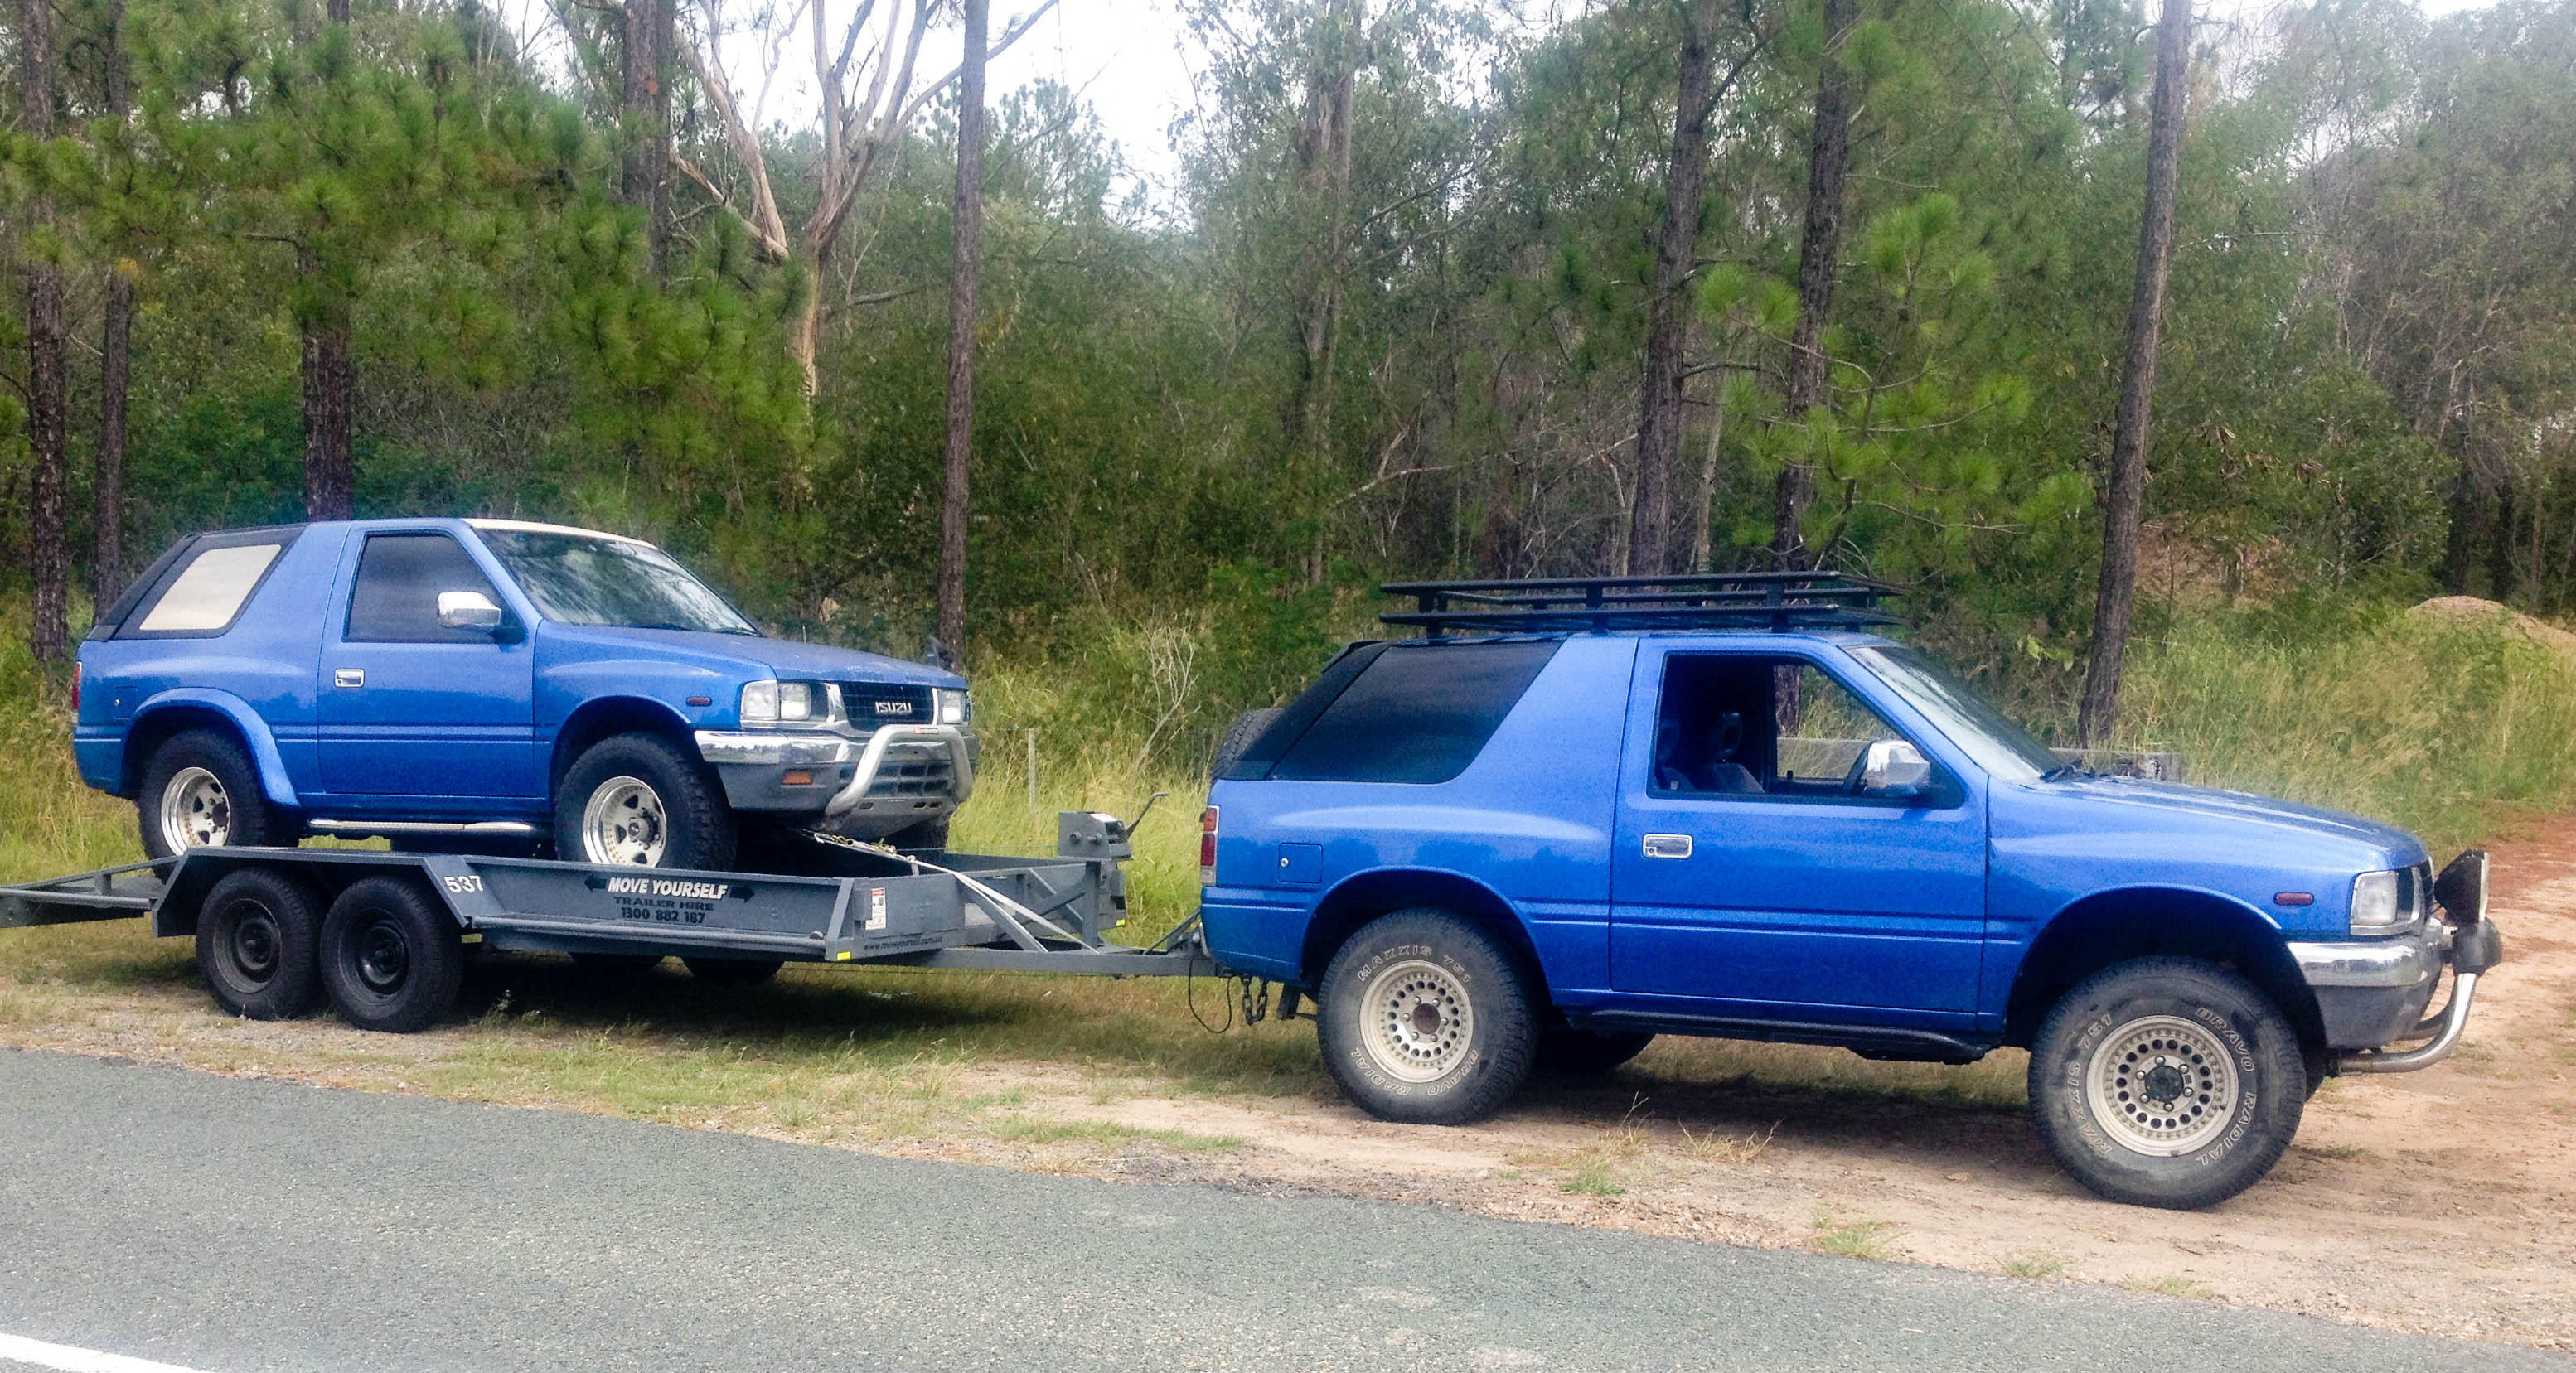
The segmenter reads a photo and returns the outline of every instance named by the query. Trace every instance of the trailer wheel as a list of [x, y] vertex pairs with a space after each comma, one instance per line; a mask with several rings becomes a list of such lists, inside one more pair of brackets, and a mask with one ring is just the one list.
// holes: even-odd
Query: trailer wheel
[[738, 827], [719, 786], [694, 757], [669, 740], [645, 732], [612, 736], [590, 747], [569, 767], [556, 793], [554, 833], [558, 856], [566, 861], [703, 870], [730, 868], [737, 852]]
[[462, 973], [463, 948], [456, 923], [417, 882], [400, 876], [375, 876], [354, 883], [333, 902], [322, 924], [321, 975], [334, 1007], [355, 1027], [388, 1033], [411, 1033], [431, 1027], [448, 1012], [455, 999]]
[[235, 739], [216, 729], [186, 729], [161, 744], [147, 762], [136, 797], [140, 838], [147, 857], [160, 860], [197, 847], [264, 846], [290, 841], [288, 828], [268, 803], [249, 755]]
[[322, 921], [317, 900], [304, 883], [283, 873], [248, 866], [226, 875], [212, 887], [199, 909], [196, 928], [197, 959], [213, 999], [229, 1014], [257, 1020], [287, 1020], [309, 1012], [319, 999], [317, 949]]
[[683, 958], [683, 962], [693, 976], [715, 987], [744, 988], [763, 984], [775, 978], [783, 966], [783, 959], [744, 959], [700, 956]]
[[1567, 1077], [1590, 1077], [1606, 1075], [1639, 1055], [1656, 1036], [1646, 1031], [1599, 1031], [1573, 1026], [1557, 1026], [1541, 1033], [1536, 1054], [1536, 1070], [1543, 1074]]
[[1536, 1022], [1518, 971], [1505, 951], [1479, 926], [1445, 910], [1415, 909], [1383, 916], [1359, 930], [1334, 954], [1317, 1001], [1318, 1032], [1329, 1071], [1358, 1106], [1381, 1119], [1408, 1123], [1465, 1124], [1490, 1116], [1520, 1087], [1530, 1073], [1537, 1047]]
[[2048, 1013], [2032, 1046], [2028, 1090], [2037, 1127], [2059, 1164], [2091, 1190], [2118, 1202], [2173, 1209], [2199, 1209], [2233, 1197], [2264, 1177], [2286, 1149], [2300, 1122], [2310, 1079], [2297, 1033], [2268, 996], [2238, 974], [2201, 960], [2152, 956], [2113, 966], [2080, 983]]

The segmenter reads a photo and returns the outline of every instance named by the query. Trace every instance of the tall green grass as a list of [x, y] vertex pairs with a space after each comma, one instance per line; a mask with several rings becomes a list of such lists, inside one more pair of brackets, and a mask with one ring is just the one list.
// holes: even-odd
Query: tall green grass
[[2440, 854], [2480, 841], [2519, 816], [2576, 809], [2576, 655], [2502, 616], [2487, 622], [2445, 621], [2379, 608], [2326, 617], [2294, 617], [2270, 611], [2206, 612], [2181, 618], [2167, 634], [2139, 645], [2124, 696], [2122, 733], [2127, 743], [2179, 749], [2191, 781], [2311, 802], [2384, 820], [2417, 832]]

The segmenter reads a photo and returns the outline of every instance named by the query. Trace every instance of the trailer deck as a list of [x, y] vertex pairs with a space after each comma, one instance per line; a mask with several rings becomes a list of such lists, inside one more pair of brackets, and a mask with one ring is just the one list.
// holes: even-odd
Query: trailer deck
[[1150, 948], [1112, 943], [1107, 935], [1126, 923], [1127, 828], [1113, 816], [1067, 811], [1059, 819], [1058, 855], [1048, 858], [896, 850], [815, 833], [809, 872], [696, 871], [590, 865], [537, 859], [326, 848], [208, 848], [173, 857], [0, 888], [0, 929], [112, 919], [148, 918], [154, 937], [195, 936], [206, 897], [230, 876], [247, 870], [279, 875], [307, 889], [321, 906], [368, 878], [391, 876], [427, 893], [454, 923], [458, 938], [496, 948], [598, 955], [882, 965], [1125, 976], [1224, 976], [1198, 937], [1195, 916]]

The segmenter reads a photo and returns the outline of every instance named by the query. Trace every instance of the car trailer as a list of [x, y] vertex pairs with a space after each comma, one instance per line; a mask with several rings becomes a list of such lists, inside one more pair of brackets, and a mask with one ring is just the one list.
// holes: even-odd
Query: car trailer
[[905, 851], [812, 832], [813, 850], [796, 849], [821, 875], [741, 871], [704, 872], [512, 858], [323, 848], [218, 848], [0, 889], [0, 929], [146, 916], [155, 937], [193, 936], [209, 988], [226, 1011], [263, 1019], [300, 1015], [324, 997], [359, 1028], [409, 1033], [437, 1023], [452, 1009], [467, 945], [564, 953], [613, 965], [680, 956], [697, 975], [722, 984], [762, 981], [787, 962], [1135, 976], [1228, 976], [1205, 950], [1195, 915], [1150, 948], [1110, 944], [1105, 935], [1126, 922], [1125, 860], [1132, 856], [1128, 824], [1104, 813], [1062, 812], [1055, 858]]

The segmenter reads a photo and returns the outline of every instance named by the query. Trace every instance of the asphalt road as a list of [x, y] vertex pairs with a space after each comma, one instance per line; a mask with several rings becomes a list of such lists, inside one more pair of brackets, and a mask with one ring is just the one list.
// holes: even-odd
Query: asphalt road
[[1126, 1185], [903, 1160], [586, 1117], [296, 1087], [44, 1054], [0, 1051], [0, 1334], [221, 1373], [279, 1370], [1327, 1369], [2086, 1370], [2576, 1370], [2576, 1361], [2508, 1347], [2390, 1336], [2311, 1320], [2092, 1288], [1492, 1220], [1388, 1203], [1255, 1197], [1200, 1187]]

